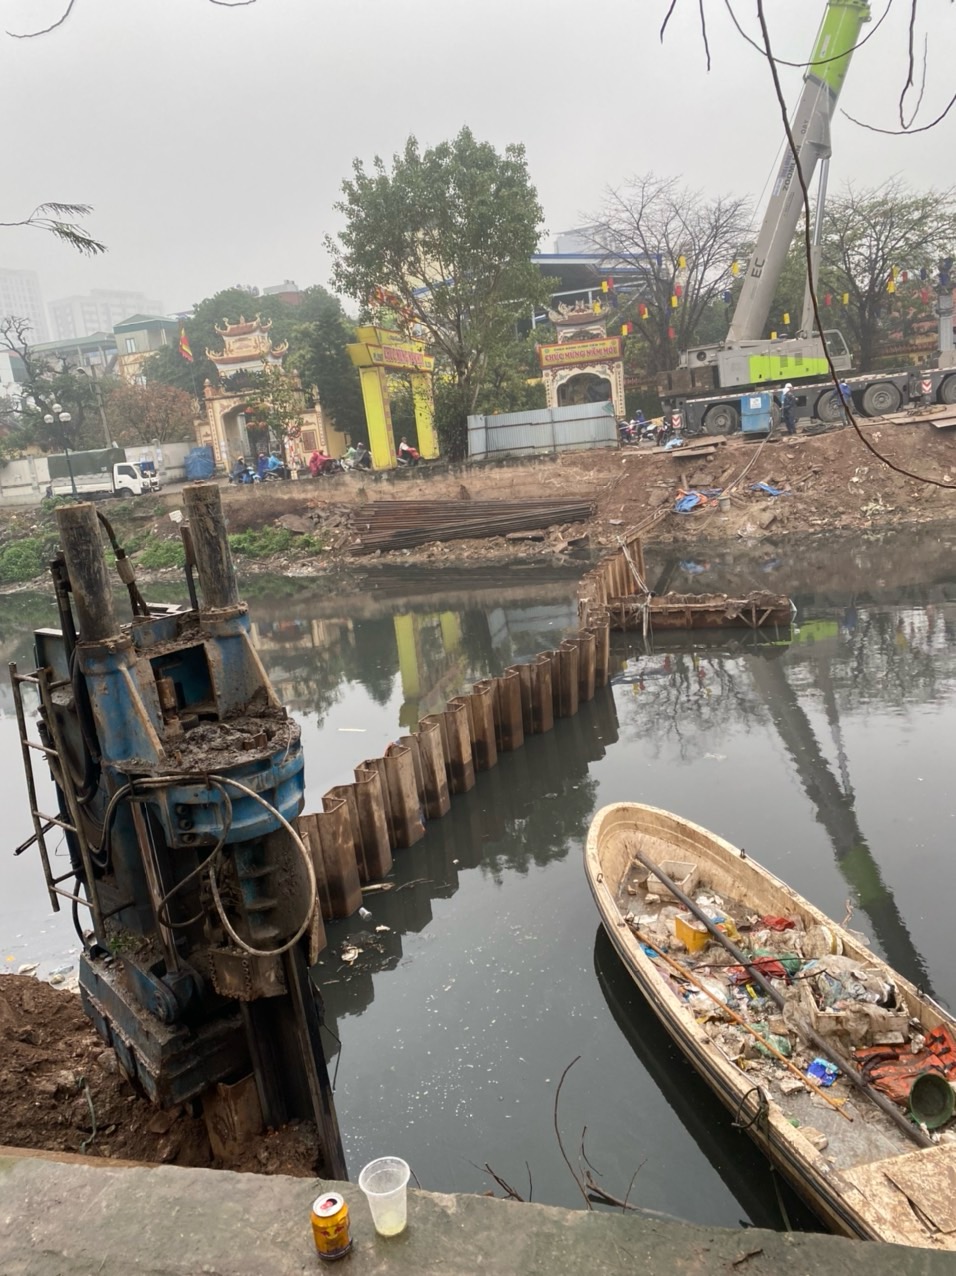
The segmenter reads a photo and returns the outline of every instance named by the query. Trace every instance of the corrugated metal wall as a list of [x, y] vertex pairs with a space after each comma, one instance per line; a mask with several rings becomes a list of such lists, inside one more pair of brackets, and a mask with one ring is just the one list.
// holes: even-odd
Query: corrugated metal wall
[[607, 402], [536, 410], [527, 412], [468, 416], [468, 453], [471, 460], [503, 455], [529, 455], [575, 449], [591, 449], [618, 445], [618, 433], [612, 403]]

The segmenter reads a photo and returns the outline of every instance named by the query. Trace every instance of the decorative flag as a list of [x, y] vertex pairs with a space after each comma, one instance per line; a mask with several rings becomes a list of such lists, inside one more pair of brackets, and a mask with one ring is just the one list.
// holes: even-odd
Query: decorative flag
[[841, 299], [843, 304], [845, 305], [849, 304], [849, 292], [844, 292]]
[[621, 335], [624, 336], [629, 335], [633, 330], [633, 326], [630, 322], [626, 322], [621, 325]]
[[683, 255], [678, 256], [678, 268], [682, 270], [686, 269], [687, 267], [686, 257]]
[[920, 295], [921, 301], [925, 304], [929, 302], [930, 296], [929, 290], [925, 288], [920, 290]]
[[899, 275], [900, 281], [904, 283], [908, 282], [908, 271], [902, 270]]
[[790, 322], [790, 316], [789, 312], [784, 312], [782, 317], [782, 321], [785, 326], [789, 326]]
[[734, 277], [738, 276], [740, 269], [739, 262], [734, 261], [731, 266], [731, 272]]
[[898, 268], [892, 265], [890, 273], [890, 279], [895, 282], [897, 278], [898, 274]]
[[671, 307], [672, 309], [676, 309], [678, 307], [679, 301], [677, 294], [672, 294], [670, 301]]
[[648, 316], [648, 309], [647, 304], [641, 303], [638, 308], [639, 317], [642, 319], [646, 319]]
[[886, 291], [889, 293], [895, 293], [896, 289], [896, 285], [893, 279], [891, 278], [887, 281]]
[[602, 308], [600, 302], [594, 300], [592, 307], [593, 313], [600, 314]]
[[772, 330], [770, 333], [770, 340], [776, 340], [778, 335], [776, 331]]
[[824, 296], [824, 303], [825, 307], [830, 307], [832, 300], [832, 294], [827, 292]]
[[603, 280], [601, 284], [601, 291], [606, 294], [609, 290], [609, 285], [607, 280]]
[[681, 298], [683, 292], [682, 285], [675, 283], [674, 292], [677, 298]]
[[180, 331], [179, 348], [179, 352], [182, 358], [190, 364], [194, 362], [194, 358], [186, 331], [185, 327], [183, 324]]
[[668, 340], [676, 340], [676, 330], [672, 327], [668, 327]]
[[921, 281], [926, 281], [928, 278], [928, 273], [927, 268], [924, 267], [920, 269], [920, 277]]

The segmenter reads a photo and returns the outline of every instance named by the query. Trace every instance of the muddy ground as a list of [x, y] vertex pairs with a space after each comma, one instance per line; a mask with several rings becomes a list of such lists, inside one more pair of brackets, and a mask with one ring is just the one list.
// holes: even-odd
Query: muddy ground
[[[714, 454], [701, 459], [634, 448], [597, 450], [498, 465], [429, 471], [371, 480], [352, 475], [256, 489], [226, 489], [225, 500], [230, 529], [240, 530], [300, 513], [319, 529], [326, 527], [333, 546], [320, 557], [327, 560], [351, 554], [361, 534], [350, 533], [342, 509], [371, 500], [439, 499], [466, 504], [468, 500], [593, 499], [596, 514], [587, 526], [559, 527], [537, 542], [496, 538], [433, 544], [374, 557], [440, 563], [561, 557], [574, 547], [575, 538], [585, 533], [591, 550], [615, 546], [622, 530], [642, 524], [658, 511], [671, 511], [678, 493], [688, 488], [732, 489], [730, 511], [720, 513], [715, 500], [689, 514], [668, 513], [647, 532], [648, 543], [777, 539], [790, 534], [834, 530], [865, 530], [956, 518], [956, 430], [939, 430], [925, 420], [903, 425], [861, 422], [864, 438], [896, 465], [927, 479], [954, 485], [948, 489], [898, 473], [871, 454], [853, 429], [844, 425], [825, 433], [770, 439], [764, 445], [737, 437], [716, 441]], [[787, 492], [776, 498], [750, 488], [759, 482]]]
[[103, 1044], [82, 1009], [79, 996], [28, 976], [0, 975], [0, 1144], [146, 1162], [310, 1176], [314, 1173], [314, 1131], [307, 1125], [287, 1127], [278, 1134], [265, 1134], [249, 1143], [238, 1158], [225, 1163], [213, 1157], [203, 1118], [182, 1107], [162, 1112], [138, 1094], [123, 1076], [113, 1051]]
[[[859, 423], [864, 439], [896, 465], [919, 477], [899, 473], [872, 454], [851, 426], [754, 443], [739, 436], [697, 441], [712, 446], [711, 455], [694, 458], [692, 446], [669, 453], [637, 448], [613, 448], [493, 464], [448, 466], [440, 462], [414, 470], [372, 475], [351, 474], [250, 487], [221, 485], [229, 532], [285, 532], [286, 545], [275, 550], [267, 544], [236, 556], [243, 577], [260, 571], [293, 576], [337, 575], [344, 581], [379, 564], [421, 564], [430, 567], [506, 563], [561, 563], [614, 547], [623, 531], [651, 522], [644, 539], [649, 546], [678, 542], [773, 544], [791, 535], [839, 530], [869, 531], [921, 523], [944, 523], [956, 517], [956, 430], [943, 430], [918, 417], [904, 424], [875, 421]], [[595, 513], [589, 523], [542, 528], [539, 533], [428, 543], [409, 549], [362, 555], [355, 511], [366, 502], [434, 500], [460, 505], [465, 516], [468, 502], [494, 500], [514, 502], [545, 499], [594, 501]], [[179, 540], [178, 524], [168, 516], [182, 507], [182, 487], [123, 503], [104, 501], [102, 509], [115, 523], [121, 543], [128, 544], [141, 581], [180, 575], [179, 569], [150, 569], [140, 561], [146, 548]], [[20, 507], [0, 512], [0, 547], [30, 536], [56, 544], [53, 511]], [[714, 498], [686, 515], [672, 512], [679, 492], [692, 488], [731, 491], [731, 509], [721, 512]], [[784, 491], [779, 497], [752, 488], [759, 482]]]

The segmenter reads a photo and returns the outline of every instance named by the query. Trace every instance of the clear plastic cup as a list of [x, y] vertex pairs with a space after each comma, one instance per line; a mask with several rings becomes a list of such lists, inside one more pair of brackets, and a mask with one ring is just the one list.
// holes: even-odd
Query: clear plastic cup
[[410, 1175], [410, 1168], [403, 1159], [395, 1157], [384, 1157], [372, 1161], [363, 1168], [359, 1176], [358, 1183], [369, 1204], [376, 1232], [383, 1237], [394, 1237], [405, 1230], [407, 1218], [407, 1185]]

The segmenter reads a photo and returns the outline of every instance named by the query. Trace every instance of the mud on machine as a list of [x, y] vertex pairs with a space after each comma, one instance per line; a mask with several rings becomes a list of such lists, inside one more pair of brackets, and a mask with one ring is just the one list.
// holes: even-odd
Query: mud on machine
[[[54, 910], [67, 897], [84, 946], [79, 973], [82, 1005], [134, 1084], [161, 1107], [202, 1099], [214, 1148], [234, 1143], [261, 1124], [275, 1128], [292, 1119], [313, 1121], [318, 1131], [317, 1171], [339, 1179], [347, 1176], [320, 1035], [321, 1003], [308, 975], [321, 931], [314, 865], [293, 824], [303, 805], [304, 767], [299, 728], [279, 702], [250, 639], [247, 607], [240, 602], [217, 486], [201, 483], [184, 489], [187, 607], [145, 604], [124, 552], [93, 503], [73, 504], [56, 510], [61, 549], [51, 567], [61, 628], [35, 631], [36, 671], [27, 675], [10, 666], [35, 833], [18, 851], [37, 844]], [[130, 622], [118, 621], [100, 526], [107, 529], [132, 609]], [[56, 787], [56, 814], [39, 809], [32, 766], [44, 756]], [[70, 869], [55, 873], [45, 838], [64, 833]], [[23, 692], [29, 686], [39, 698], [38, 741], [29, 738]], [[80, 928], [80, 907], [92, 914], [92, 933]]]

